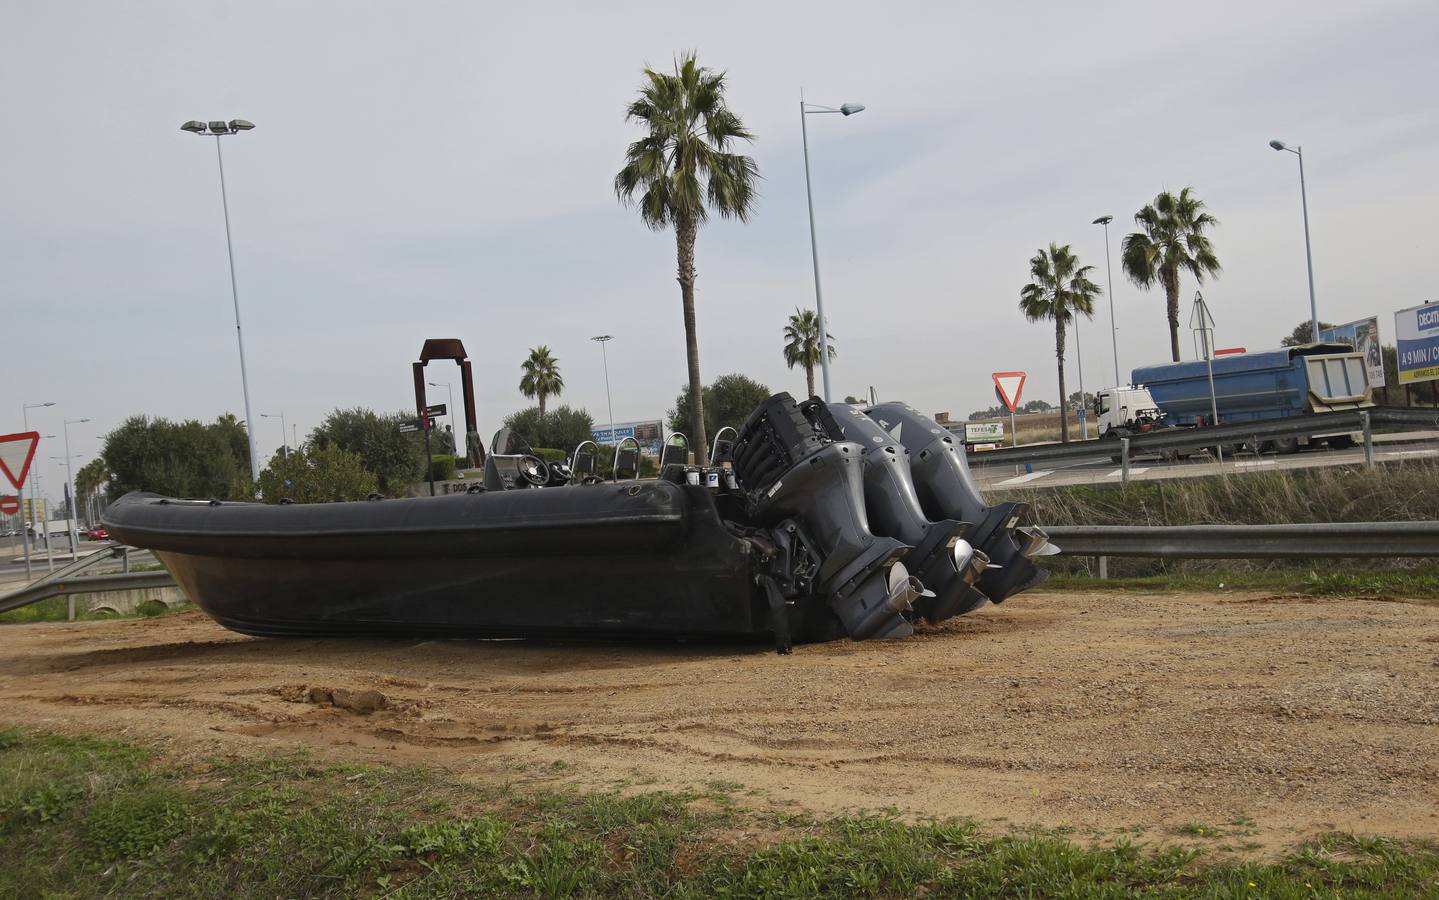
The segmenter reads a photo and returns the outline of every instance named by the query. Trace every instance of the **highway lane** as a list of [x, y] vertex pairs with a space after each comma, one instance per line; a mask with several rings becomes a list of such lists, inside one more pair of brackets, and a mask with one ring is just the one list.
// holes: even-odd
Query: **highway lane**
[[[1321, 447], [1286, 455], [1241, 453], [1233, 458], [1226, 457], [1222, 466], [1206, 453], [1168, 463], [1157, 457], [1139, 457], [1131, 461], [1130, 479], [1146, 481], [1216, 475], [1222, 471], [1237, 473], [1314, 468], [1362, 464], [1364, 456], [1362, 446], [1341, 450], [1333, 450]], [[1028, 489], [1083, 484], [1113, 484], [1122, 482], [1122, 468], [1112, 462], [1107, 449], [1090, 459], [1062, 464], [971, 466], [978, 485], [985, 490]], [[1429, 458], [1439, 459], [1439, 432], [1410, 432], [1375, 436], [1375, 460], [1380, 463]]]

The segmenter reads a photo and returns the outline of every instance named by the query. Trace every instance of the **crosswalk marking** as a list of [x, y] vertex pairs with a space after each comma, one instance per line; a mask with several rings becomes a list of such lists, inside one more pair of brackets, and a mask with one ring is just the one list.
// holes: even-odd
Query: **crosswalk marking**
[[1242, 461], [1235, 462], [1235, 468], [1244, 468], [1275, 465], [1277, 460], [1269, 459], [1260, 459], [1262, 460]]
[[1035, 480], [1043, 477], [1052, 474], [1052, 470], [1042, 470], [1028, 473], [1002, 481], [998, 482], [998, 485], [1011, 485], [1020, 484]]
[[1418, 457], [1427, 457], [1439, 455], [1439, 450], [1433, 449], [1426, 449], [1422, 450], [1389, 451], [1382, 454], [1387, 457], [1403, 458]]
[[[1149, 467], [1131, 467], [1129, 471], [1131, 476], [1143, 473], [1148, 471]], [[1121, 468], [1108, 473], [1106, 477], [1113, 478], [1122, 476], [1124, 470]]]

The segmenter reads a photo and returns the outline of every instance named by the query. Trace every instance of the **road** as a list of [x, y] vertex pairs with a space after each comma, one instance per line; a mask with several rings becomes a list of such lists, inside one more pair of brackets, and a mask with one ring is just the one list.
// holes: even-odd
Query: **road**
[[[1365, 459], [1362, 446], [1344, 450], [1308, 449], [1289, 455], [1243, 453], [1225, 460], [1222, 466], [1206, 455], [1198, 455], [1185, 460], [1166, 462], [1156, 457], [1142, 457], [1132, 461], [1130, 471], [1131, 480], [1156, 480], [1217, 475], [1222, 471], [1236, 473], [1301, 469], [1360, 464]], [[1009, 465], [973, 466], [971, 471], [982, 489], [1003, 490], [1007, 488], [1039, 488], [1083, 484], [1118, 484], [1122, 479], [1121, 467], [1113, 463], [1107, 448], [1092, 459], [1064, 464], [1035, 464], [1029, 467]], [[1439, 432], [1409, 432], [1401, 434], [1375, 435], [1375, 459], [1379, 463], [1439, 457]]]

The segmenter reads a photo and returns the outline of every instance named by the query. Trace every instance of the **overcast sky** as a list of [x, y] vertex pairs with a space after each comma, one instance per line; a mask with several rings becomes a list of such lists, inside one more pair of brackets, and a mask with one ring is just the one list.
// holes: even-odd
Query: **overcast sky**
[[[258, 127], [223, 144], [252, 398], [264, 456], [280, 443], [279, 411], [304, 434], [335, 406], [399, 409], [412, 403], [410, 367], [426, 337], [461, 337], [474, 363], [481, 432], [486, 440], [504, 415], [527, 404], [516, 388], [527, 348], [546, 343], [560, 360], [567, 402], [607, 419], [600, 349], [587, 337], [611, 332], [609, 363], [616, 420], [663, 417], [686, 378], [672, 233], [653, 233], [615, 199], [610, 182], [637, 130], [622, 119], [645, 65], [666, 66], [684, 48], [729, 74], [729, 102], [758, 137], [751, 150], [764, 178], [753, 223], [711, 222], [697, 242], [699, 337], [704, 378], [742, 371], [775, 389], [803, 393], [803, 373], [783, 366], [781, 328], [794, 308], [814, 304], [797, 101], [865, 103], [862, 115], [810, 117], [811, 154], [827, 317], [840, 354], [832, 370], [836, 395], [865, 391], [960, 416], [993, 402], [991, 371], [1028, 370], [1025, 397], [1058, 401], [1052, 326], [1026, 323], [1016, 307], [1030, 256], [1048, 242], [1069, 243], [1105, 284], [1104, 232], [1090, 221], [1109, 212], [1115, 253], [1137, 210], [1161, 190], [1192, 186], [1222, 223], [1212, 236], [1225, 273], [1205, 288], [1223, 346], [1271, 347], [1309, 314], [1296, 158], [1267, 148], [1270, 137], [1305, 146], [1318, 310], [1330, 322], [1377, 315], [1387, 344], [1394, 310], [1439, 298], [1434, 286], [1439, 8], [1434, 2], [1116, 3], [1046, 11], [1037, 4], [724, 4], [551, 4], [308, 2], [11, 3], [0, 31], [0, 277], [6, 356], [0, 431], [19, 431], [22, 402], [57, 401], [31, 415], [32, 428], [60, 435], [62, 417], [93, 419], [71, 428], [72, 450], [91, 459], [107, 431], [131, 414], [207, 419], [243, 408], [213, 140], [179, 132], [185, 119], [250, 118]], [[1121, 374], [1168, 355], [1162, 294], [1114, 281]], [[1080, 332], [1086, 390], [1114, 383], [1107, 299]], [[41, 446], [46, 493], [59, 497], [61, 441]], [[434, 363], [431, 378], [458, 381], [458, 368]]]

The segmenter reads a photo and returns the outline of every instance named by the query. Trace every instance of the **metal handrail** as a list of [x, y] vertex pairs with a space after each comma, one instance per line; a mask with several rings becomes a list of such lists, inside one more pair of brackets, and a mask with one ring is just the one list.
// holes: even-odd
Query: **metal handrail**
[[[1366, 415], [1371, 426], [1391, 426], [1439, 428], [1439, 411], [1399, 407], [1373, 407], [1366, 409], [1348, 410], [1196, 428], [1165, 428], [1128, 437], [1130, 455], [1145, 454], [1202, 446], [1363, 431]], [[970, 467], [998, 465], [1079, 461], [1117, 455], [1121, 452], [1120, 441], [1101, 438], [1088, 441], [1001, 448], [969, 456]]]
[[1114, 556], [1180, 559], [1301, 558], [1372, 558], [1439, 557], [1439, 521], [1415, 521], [1411, 522], [1381, 522], [1243, 525], [1116, 526], [1112, 525], [1042, 526], [1050, 539], [1065, 556]]

